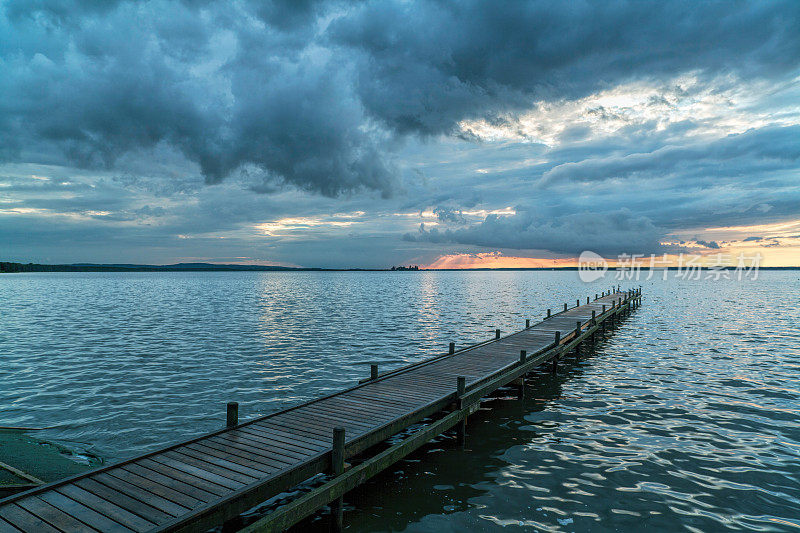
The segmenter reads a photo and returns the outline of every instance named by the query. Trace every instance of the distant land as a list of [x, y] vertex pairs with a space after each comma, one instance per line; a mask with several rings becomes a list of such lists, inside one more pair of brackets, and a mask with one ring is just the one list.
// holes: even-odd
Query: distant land
[[168, 265], [122, 264], [103, 264], [85, 263], [48, 265], [31, 263], [0, 262], [0, 273], [37, 272], [149, 272], [172, 271], [356, 271], [385, 270], [389, 269], [333, 269], [254, 265], [197, 263], [180, 263]]
[[[325, 272], [350, 271], [503, 271], [578, 271], [578, 266], [525, 268], [480, 268], [458, 269], [426, 269], [418, 267], [393, 267], [381, 269], [375, 268], [349, 268], [345, 269], [293, 267], [257, 265], [223, 264], [203, 263], [181, 263], [166, 265], [125, 264], [96, 264], [92, 263], [58, 264], [51, 265], [31, 263], [0, 262], [0, 273], [49, 272], [148, 272], [225, 271], [302, 271]], [[800, 270], [800, 266], [790, 266], [788, 267], [759, 267], [759, 270]], [[608, 270], [629, 270], [625, 267], [609, 267]], [[640, 271], [649, 271], [650, 267], [640, 267]], [[678, 267], [667, 267], [667, 270], [678, 270]], [[725, 270], [734, 270], [734, 267], [726, 267]], [[664, 270], [660, 267], [654, 270]], [[704, 267], [699, 270], [709, 270]]]

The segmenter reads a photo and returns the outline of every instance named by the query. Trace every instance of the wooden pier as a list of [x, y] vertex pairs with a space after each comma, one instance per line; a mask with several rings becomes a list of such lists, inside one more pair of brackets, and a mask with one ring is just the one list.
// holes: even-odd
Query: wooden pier
[[[373, 365], [370, 378], [349, 389], [239, 424], [237, 404], [228, 404], [228, 427], [151, 453], [50, 484], [0, 500], [0, 533], [37, 532], [92, 532], [203, 531], [216, 526], [322, 472], [330, 475], [325, 483], [246, 527], [244, 531], [279, 531], [287, 528], [332, 502], [334, 530], [342, 526], [341, 496], [445, 431], [455, 428], [459, 442], [465, 439], [467, 417], [477, 409], [481, 399], [501, 387], [524, 380], [524, 375], [545, 362], [556, 372], [560, 357], [615, 323], [641, 304], [640, 289], [626, 292], [608, 291], [567, 306], [557, 314], [548, 310], [546, 319], [505, 337], [497, 330], [494, 339], [456, 351], [452, 342], [448, 353], [383, 374]], [[373, 455], [364, 453], [393, 435], [425, 420], [425, 424], [398, 443]], [[365, 460], [348, 469], [345, 461], [358, 454]]]

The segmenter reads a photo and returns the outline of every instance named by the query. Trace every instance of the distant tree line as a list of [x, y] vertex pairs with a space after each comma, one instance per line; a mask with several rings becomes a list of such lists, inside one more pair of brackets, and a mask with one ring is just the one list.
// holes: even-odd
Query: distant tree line
[[391, 267], [391, 271], [418, 271], [420, 266], [416, 265], [410, 265], [408, 266], [393, 266]]
[[329, 271], [336, 271], [343, 270], [352, 271], [369, 270], [367, 269], [338, 269], [304, 268], [261, 265], [231, 265], [200, 263], [181, 263], [170, 265], [105, 264], [63, 264], [49, 265], [30, 263], [0, 262], [0, 273], [49, 272], [150, 272], [177, 271]]

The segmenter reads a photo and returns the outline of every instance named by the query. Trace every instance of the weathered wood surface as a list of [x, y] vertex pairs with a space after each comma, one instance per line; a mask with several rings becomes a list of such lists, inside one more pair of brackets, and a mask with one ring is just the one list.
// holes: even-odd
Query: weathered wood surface
[[[569, 344], [576, 334], [576, 321], [582, 322], [582, 332], [594, 313], [599, 322], [621, 312], [620, 299], [630, 306], [638, 301], [639, 294], [614, 293], [556, 314], [522, 331], [374, 377], [356, 387], [154, 452], [0, 500], [0, 532], [195, 531], [214, 526], [316, 474], [331, 469], [332, 434], [337, 426], [345, 429], [345, 457], [352, 456], [458, 401], [473, 401], [516, 378], [527, 369], [520, 367], [520, 350], [527, 351], [530, 366], [552, 356], [556, 331], [562, 344]], [[467, 378], [463, 399], [457, 396], [457, 375]]]

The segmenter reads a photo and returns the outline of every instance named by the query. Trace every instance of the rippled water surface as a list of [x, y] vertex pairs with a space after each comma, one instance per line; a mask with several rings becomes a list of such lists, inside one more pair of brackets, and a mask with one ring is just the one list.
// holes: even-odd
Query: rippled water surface
[[[663, 279], [642, 280], [645, 302], [607, 339], [555, 376], [545, 372], [530, 380], [525, 400], [493, 400], [469, 420], [467, 449], [459, 450], [448, 436], [442, 437], [348, 496], [346, 522], [350, 531], [446, 531], [528, 529], [560, 531], [661, 530], [715, 531], [724, 530], [796, 531], [800, 522], [800, 272], [761, 272], [757, 280], [730, 281]], [[487, 339], [496, 327], [510, 332], [551, 309], [598, 292], [615, 281], [586, 285], [573, 272], [211, 273], [47, 273], [0, 275], [0, 425], [55, 426], [40, 435], [113, 462], [223, 425], [225, 401], [237, 400], [243, 418], [264, 414], [349, 385], [368, 374], [371, 361], [387, 369], [443, 351], [452, 339], [461, 345]], [[319, 516], [303, 526], [325, 528]]]

